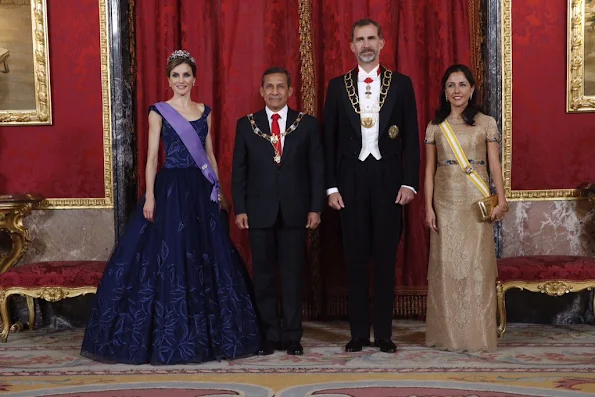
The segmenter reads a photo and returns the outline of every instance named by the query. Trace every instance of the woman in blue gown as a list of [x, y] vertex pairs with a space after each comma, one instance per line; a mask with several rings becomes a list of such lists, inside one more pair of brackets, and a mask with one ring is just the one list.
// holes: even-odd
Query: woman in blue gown
[[[190, 94], [196, 79], [196, 63], [187, 51], [178, 50], [169, 57], [166, 70], [173, 97], [168, 101], [153, 105], [149, 108], [149, 144], [146, 171], [146, 192], [130, 219], [108, 262], [96, 296], [84, 337], [81, 354], [94, 360], [132, 364], [165, 364], [198, 363], [216, 359], [230, 359], [255, 354], [260, 341], [257, 320], [251, 294], [250, 281], [242, 259], [231, 243], [215, 192], [218, 187], [217, 166], [213, 153], [210, 131], [211, 121], [209, 106], [191, 101]], [[179, 129], [172, 127], [171, 119], [163, 114], [165, 109], [190, 126], [189, 130], [208, 160], [208, 165], [198, 166], [191, 146], [187, 146]], [[164, 143], [166, 158], [163, 168], [156, 172], [160, 137]], [[215, 172], [210, 181], [204, 171], [205, 167]]]

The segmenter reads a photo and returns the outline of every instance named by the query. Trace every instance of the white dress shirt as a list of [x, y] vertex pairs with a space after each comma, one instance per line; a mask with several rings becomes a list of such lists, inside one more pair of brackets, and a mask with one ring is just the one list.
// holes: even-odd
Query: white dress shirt
[[284, 146], [285, 137], [283, 134], [286, 130], [286, 126], [288, 110], [288, 106], [286, 104], [280, 111], [274, 112], [267, 107], [265, 107], [266, 115], [267, 113], [267, 118], [269, 123], [269, 127], [272, 134], [272, 122], [273, 122], [272, 118], [273, 114], [277, 113], [280, 117], [277, 121], [279, 125], [281, 134], [281, 147], [283, 150]]
[[[358, 89], [361, 117], [372, 117], [374, 120], [374, 125], [370, 128], [361, 127], [362, 143], [362, 147], [358, 159], [363, 162], [371, 154], [377, 161], [382, 158], [378, 147], [379, 127], [379, 115], [378, 110], [380, 96], [381, 78], [378, 74], [380, 64], [368, 73], [358, 66]], [[369, 85], [363, 81], [369, 76], [373, 81], [370, 85], [371, 89], [371, 93], [370, 98], [366, 98], [366, 86]], [[327, 195], [338, 192], [338, 188], [334, 187], [326, 190]], [[401, 185], [411, 190], [416, 194], [416, 190], [412, 186]]]
[[[380, 153], [378, 145], [379, 117], [380, 79], [378, 75], [379, 65], [367, 74], [361, 67], [358, 67], [358, 86], [359, 98], [361, 117], [372, 117], [374, 121], [374, 125], [369, 129], [361, 125], [362, 147], [358, 157], [360, 161], [364, 161], [371, 154], [376, 160], [380, 160], [382, 157]], [[369, 85], [371, 94], [368, 99], [365, 93], [368, 84], [363, 81], [370, 77], [373, 81]]]

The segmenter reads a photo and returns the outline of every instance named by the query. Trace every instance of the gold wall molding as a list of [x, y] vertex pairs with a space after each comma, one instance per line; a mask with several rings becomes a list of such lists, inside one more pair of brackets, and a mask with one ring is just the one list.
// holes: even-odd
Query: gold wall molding
[[103, 165], [104, 187], [104, 197], [98, 198], [49, 198], [40, 203], [36, 209], [86, 209], [113, 208], [113, 182], [111, 122], [111, 104], [110, 75], [109, 66], [110, 64], [108, 24], [107, 0], [98, 0], [99, 12], [100, 46], [102, 98], [102, 121], [103, 143]]
[[[568, 0], [567, 45], [567, 112], [571, 113], [576, 112], [595, 112], [595, 95], [586, 96], [584, 92], [585, 76], [585, 49], [586, 31], [587, 27], [586, 22], [586, 0]], [[589, 34], [592, 34], [595, 41], [595, 31]]]
[[513, 201], [538, 201], [561, 200], [575, 200], [583, 198], [579, 189], [524, 190], [512, 190], [512, 143], [513, 137], [512, 128], [512, 72], [513, 68], [512, 51], [512, 17], [511, 6], [512, 0], [502, 0], [501, 17], [502, 72], [502, 160], [505, 192], [508, 200]]
[[0, 126], [29, 125], [52, 125], [51, 96], [49, 54], [47, 12], [47, 7], [46, 0], [31, 0], [31, 13], [33, 52], [33, 59], [34, 71], [33, 75], [35, 90], [35, 109], [21, 110], [0, 110]]

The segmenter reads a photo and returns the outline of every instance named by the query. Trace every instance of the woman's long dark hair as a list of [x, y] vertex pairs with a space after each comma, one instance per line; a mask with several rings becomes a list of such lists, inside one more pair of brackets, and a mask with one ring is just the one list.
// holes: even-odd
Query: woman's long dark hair
[[[440, 107], [436, 109], [434, 118], [432, 121], [433, 124], [437, 125], [444, 121], [450, 114], [451, 110], [451, 106], [445, 96], [446, 82], [452, 73], [462, 72], [472, 87], [475, 87], [475, 79], [470, 69], [466, 65], [456, 64], [451, 66], [446, 70], [442, 79], [441, 89], [439, 98], [440, 102]], [[476, 103], [477, 94], [472, 96], [462, 114], [462, 118], [467, 125], [474, 125], [474, 118], [478, 112], [482, 111], [481, 106]]]

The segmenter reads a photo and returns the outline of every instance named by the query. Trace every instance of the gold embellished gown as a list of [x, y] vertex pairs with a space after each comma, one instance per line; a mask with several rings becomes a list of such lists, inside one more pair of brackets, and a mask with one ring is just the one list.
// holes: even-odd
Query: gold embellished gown
[[[476, 202], [484, 196], [463, 172], [439, 126], [430, 123], [427, 128], [425, 143], [435, 144], [437, 151], [437, 167], [434, 179], [434, 192], [433, 203], [437, 222], [438, 232], [431, 231], [428, 277], [429, 286], [427, 304], [426, 329], [426, 345], [453, 351], [494, 351], [496, 347], [496, 293], [495, 286], [497, 274], [493, 229], [492, 223], [478, 221]], [[466, 125], [463, 120], [453, 120], [447, 119], [472, 166], [488, 185], [487, 141], [499, 142], [498, 126], [492, 117], [478, 113], [473, 127]]]

